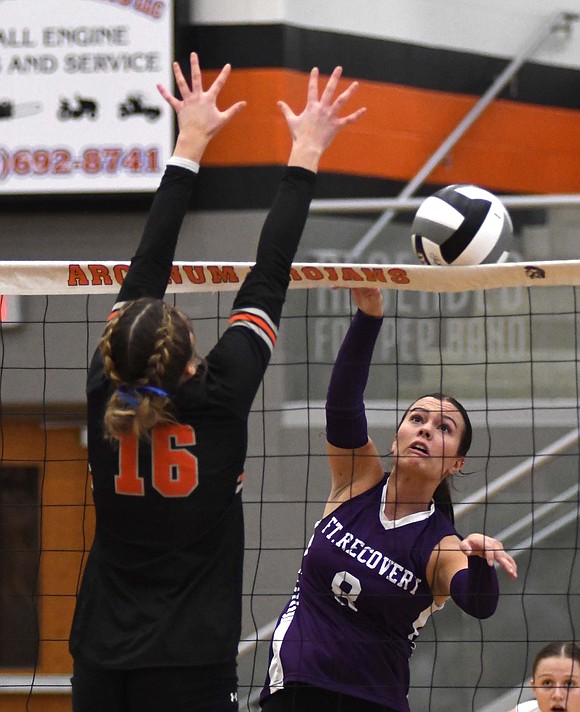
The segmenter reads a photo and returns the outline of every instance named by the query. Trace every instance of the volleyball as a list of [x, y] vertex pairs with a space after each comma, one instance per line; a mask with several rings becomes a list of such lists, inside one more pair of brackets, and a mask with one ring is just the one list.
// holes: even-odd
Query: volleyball
[[500, 199], [488, 191], [476, 186], [454, 184], [440, 190], [425, 199], [418, 209], [412, 224], [412, 244], [419, 261], [428, 265], [474, 265], [486, 263], [501, 263], [507, 259], [513, 234], [513, 228], [510, 216]]

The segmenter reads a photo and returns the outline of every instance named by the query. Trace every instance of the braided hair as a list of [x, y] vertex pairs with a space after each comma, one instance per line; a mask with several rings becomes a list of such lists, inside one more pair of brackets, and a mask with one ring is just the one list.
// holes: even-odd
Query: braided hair
[[100, 345], [105, 374], [112, 382], [115, 388], [106, 408], [104, 422], [106, 434], [111, 440], [117, 440], [129, 433], [141, 438], [149, 439], [152, 428], [160, 424], [174, 422], [169, 393], [178, 387], [188, 363], [192, 360], [199, 361], [193, 345], [193, 333], [190, 319], [179, 310], [158, 299], [142, 298], [128, 303], [115, 313], [105, 329]]

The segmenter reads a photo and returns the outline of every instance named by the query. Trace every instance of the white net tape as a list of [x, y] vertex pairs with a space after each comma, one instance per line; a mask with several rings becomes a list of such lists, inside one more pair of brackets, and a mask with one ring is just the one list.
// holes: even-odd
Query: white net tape
[[[444, 266], [320, 263], [295, 263], [291, 272], [290, 288], [296, 288], [377, 286], [386, 289], [434, 292], [453, 292], [510, 287], [527, 287], [580, 286], [580, 260], [555, 260], [470, 266]], [[100, 261], [0, 261], [0, 294], [9, 295], [90, 294], [117, 293], [128, 268], [128, 262]], [[252, 266], [250, 262], [175, 262], [168, 288], [169, 293], [236, 291]]]

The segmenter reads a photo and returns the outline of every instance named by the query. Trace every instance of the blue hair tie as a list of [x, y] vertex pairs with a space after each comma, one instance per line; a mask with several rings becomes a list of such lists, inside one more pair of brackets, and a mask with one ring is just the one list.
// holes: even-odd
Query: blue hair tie
[[128, 385], [120, 385], [117, 390], [121, 401], [127, 405], [134, 408], [139, 406], [141, 402], [137, 395], [145, 396], [156, 395], [156, 396], [168, 398], [168, 393], [162, 389], [152, 386], [142, 386], [136, 387]]
[[160, 388], [152, 386], [144, 385], [146, 386], [138, 386], [135, 390], [142, 395], [156, 395], [160, 397], [168, 398], [169, 397], [168, 393], [164, 390]]
[[119, 399], [125, 404], [131, 407], [136, 407], [140, 404], [140, 400], [138, 398], [136, 389], [132, 386], [122, 385], [118, 387], [117, 391]]

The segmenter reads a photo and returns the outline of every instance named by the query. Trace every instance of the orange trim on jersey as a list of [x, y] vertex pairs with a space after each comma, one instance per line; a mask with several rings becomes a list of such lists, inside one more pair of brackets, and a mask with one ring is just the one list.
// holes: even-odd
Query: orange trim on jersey
[[[580, 111], [497, 99], [491, 104], [428, 178], [428, 182], [440, 184], [473, 183], [503, 192], [580, 193]], [[367, 113], [355, 124], [345, 128], [325, 153], [320, 164], [321, 171], [401, 181], [411, 179], [476, 103], [478, 97], [378, 82], [360, 81], [360, 86], [350, 103], [352, 109], [366, 105]], [[220, 96], [225, 105], [245, 97], [249, 106], [227, 126], [209, 146], [204, 156], [204, 165], [217, 167], [226, 166], [285, 165], [289, 151], [290, 139], [286, 124], [276, 105], [276, 100], [283, 99], [296, 111], [303, 107], [307, 83], [307, 74], [277, 67], [234, 70]], [[340, 88], [344, 89], [352, 77], [340, 81]], [[216, 76], [216, 72], [207, 72], [208, 83]]]
[[265, 320], [255, 315], [244, 312], [246, 313], [234, 314], [227, 320], [231, 323], [242, 321], [247, 321], [256, 324], [259, 328], [265, 332], [275, 346], [277, 338], [276, 334]]
[[107, 318], [107, 321], [111, 320], [128, 302], [126, 301], [121, 301], [123, 302], [119, 302], [115, 303], [111, 312]]
[[242, 472], [237, 479], [236, 484], [236, 491], [235, 489], [236, 494], [242, 491], [243, 487], [243, 483], [245, 475], [245, 474], [246, 473]]

